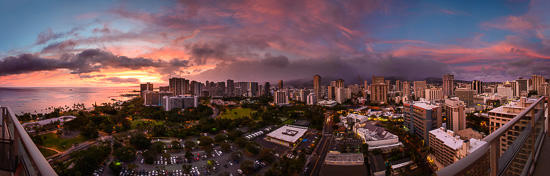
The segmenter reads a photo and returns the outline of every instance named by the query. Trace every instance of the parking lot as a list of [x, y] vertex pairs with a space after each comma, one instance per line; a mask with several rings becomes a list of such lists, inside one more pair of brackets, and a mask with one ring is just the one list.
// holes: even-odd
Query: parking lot
[[[167, 174], [165, 175], [180, 175], [182, 173], [181, 175], [187, 174], [187, 173], [180, 172], [183, 164], [191, 165], [194, 171], [192, 175], [218, 175], [227, 172], [233, 175], [241, 175], [237, 171], [240, 167], [240, 163], [245, 160], [254, 161], [258, 159], [243, 154], [241, 160], [237, 162], [231, 159], [231, 154], [234, 152], [224, 152], [220, 155], [215, 154], [215, 158], [211, 155], [206, 158], [203, 157], [207, 154], [204, 151], [196, 150], [192, 152], [195, 159], [198, 155], [200, 157], [198, 161], [194, 159], [188, 163], [183, 163], [185, 160], [185, 153], [182, 149], [182, 152], [170, 153], [171, 158], [163, 159], [161, 164], [160, 154], [155, 161], [156, 164], [151, 164], [141, 163], [142, 159], [144, 159], [141, 154], [136, 154], [136, 159], [132, 162], [128, 163], [124, 163], [123, 166], [128, 166], [128, 164], [133, 163], [139, 166], [136, 168], [134, 173], [144, 171], [146, 174], [143, 175], [149, 175], [149, 171], [154, 171], [161, 170], [159, 171], [165, 170]], [[266, 166], [254, 174], [261, 174], [266, 171], [267, 171]], [[107, 167], [106, 170], [102, 175], [113, 175]], [[217, 151], [221, 151], [221, 147], [217, 146], [213, 148]], [[210, 166], [207, 162], [211, 160], [215, 161]], [[235, 151], [240, 151], [237, 146], [233, 146]], [[176, 158], [181, 160], [173, 160]], [[173, 161], [178, 161], [175, 163], [171, 162]]]

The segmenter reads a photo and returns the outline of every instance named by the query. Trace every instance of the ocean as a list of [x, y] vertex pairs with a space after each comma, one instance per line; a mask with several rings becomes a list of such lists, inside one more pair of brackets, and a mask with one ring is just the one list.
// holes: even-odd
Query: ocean
[[118, 100], [124, 101], [131, 98], [122, 96], [124, 94], [136, 94], [139, 92], [131, 92], [134, 90], [139, 90], [139, 88], [129, 87], [0, 87], [0, 106], [8, 106], [17, 114], [22, 114], [26, 112], [35, 113], [43, 113], [48, 112], [47, 107], [63, 107], [66, 105], [70, 107], [78, 103], [84, 103], [85, 107], [90, 108], [95, 103], [99, 104], [120, 101]]

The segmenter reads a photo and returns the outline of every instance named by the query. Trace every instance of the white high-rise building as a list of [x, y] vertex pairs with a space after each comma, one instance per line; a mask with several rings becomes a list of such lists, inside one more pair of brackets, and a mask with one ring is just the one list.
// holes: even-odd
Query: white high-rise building
[[162, 105], [166, 111], [169, 111], [175, 108], [181, 109], [185, 109], [191, 107], [197, 107], [198, 105], [198, 97], [196, 96], [173, 96], [175, 97], [164, 96], [163, 99], [164, 103]]
[[307, 97], [307, 104], [310, 105], [315, 105], [317, 102], [317, 95], [314, 93], [310, 93]]
[[289, 103], [289, 98], [287, 94], [287, 91], [285, 90], [276, 90], [278, 91], [274, 92], [274, 103], [279, 105], [288, 104], [289, 104], [288, 101]]
[[441, 88], [432, 88], [428, 89], [425, 89], [425, 97], [427, 101], [434, 100], [443, 99], [443, 92]]

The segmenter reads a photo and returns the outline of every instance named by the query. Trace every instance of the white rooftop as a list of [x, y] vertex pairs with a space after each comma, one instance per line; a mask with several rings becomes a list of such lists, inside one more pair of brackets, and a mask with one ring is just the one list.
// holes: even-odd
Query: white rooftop
[[488, 142], [483, 141], [473, 138], [471, 138], [470, 141], [470, 149], [468, 149], [468, 153], [472, 153], [473, 152], [479, 148], [483, 145], [487, 143]]
[[279, 128], [268, 134], [266, 135], [268, 136], [282, 141], [294, 143], [295, 142], [301, 137], [305, 134], [308, 129], [307, 127], [304, 127], [289, 125], [285, 126], [283, 126]]
[[436, 138], [440, 139], [446, 145], [455, 150], [460, 149], [463, 143], [463, 141], [461, 139], [451, 135], [448, 132], [449, 132], [455, 133], [450, 130], [446, 130], [449, 131], [447, 132], [443, 131], [441, 128], [438, 128], [429, 132], [432, 134], [434, 134]]
[[429, 102], [421, 101], [414, 101], [412, 104], [415, 106], [419, 107], [423, 109], [429, 110], [440, 107], [436, 105]]
[[61, 117], [46, 119], [38, 121], [32, 122], [23, 123], [22, 125], [25, 126], [31, 124], [45, 125], [56, 121], [63, 122], [67, 122], [72, 120], [76, 118], [75, 116], [59, 116]]

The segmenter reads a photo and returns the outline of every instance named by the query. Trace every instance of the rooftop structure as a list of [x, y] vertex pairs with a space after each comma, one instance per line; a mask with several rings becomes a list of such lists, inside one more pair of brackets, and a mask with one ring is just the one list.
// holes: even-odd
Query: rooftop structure
[[398, 148], [404, 145], [399, 141], [399, 137], [387, 131], [382, 127], [373, 125], [367, 122], [365, 123], [355, 123], [353, 130], [362, 140], [369, 145], [369, 150], [377, 149], [379, 148], [385, 151], [389, 151], [394, 148]]
[[453, 163], [470, 154], [486, 143], [485, 141], [481, 141], [478, 139], [462, 140], [460, 136], [456, 135], [456, 133], [450, 130], [446, 130], [444, 127], [440, 127], [440, 128], [430, 131], [430, 147], [434, 152], [435, 160], [437, 161], [436, 165], [441, 169]]
[[337, 102], [332, 100], [324, 100], [317, 102], [318, 105], [328, 107], [333, 107], [337, 105]]
[[266, 140], [282, 145], [288, 146], [292, 146], [307, 132], [308, 128], [306, 127], [297, 126], [291, 125], [287, 125], [279, 128], [268, 134], [267, 135]]
[[342, 165], [346, 166], [355, 165], [363, 165], [364, 161], [363, 154], [359, 153], [343, 153], [335, 152], [332, 152], [328, 153], [325, 159], [325, 164], [334, 165]]

